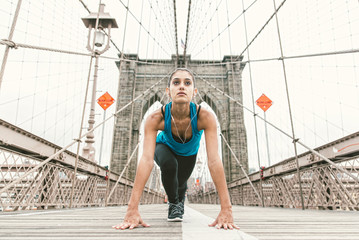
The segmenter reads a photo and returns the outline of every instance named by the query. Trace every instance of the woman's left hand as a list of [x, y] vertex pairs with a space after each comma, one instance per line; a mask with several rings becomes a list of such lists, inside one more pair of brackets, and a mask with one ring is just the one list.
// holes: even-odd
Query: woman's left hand
[[215, 225], [217, 229], [219, 229], [223, 228], [227, 230], [227, 229], [231, 229], [232, 231], [235, 227], [235, 229], [239, 229], [239, 227], [234, 224], [233, 221], [232, 210], [230, 209], [222, 209], [219, 214], [215, 221], [211, 224], [208, 225], [211, 227], [215, 227]]

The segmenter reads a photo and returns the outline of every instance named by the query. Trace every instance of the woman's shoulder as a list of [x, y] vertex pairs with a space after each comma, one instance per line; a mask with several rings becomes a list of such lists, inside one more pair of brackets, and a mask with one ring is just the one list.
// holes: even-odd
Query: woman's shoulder
[[147, 117], [146, 122], [146, 126], [150, 126], [157, 130], [163, 130], [164, 126], [164, 118], [162, 114], [162, 110], [161, 109], [163, 106], [162, 107], [156, 110]]
[[[198, 130], [206, 129], [207, 128], [213, 124], [216, 124], [215, 117], [213, 113], [206, 109], [201, 107], [200, 111], [198, 114], [198, 120], [197, 122]], [[198, 110], [198, 107], [197, 108]]]
[[[201, 107], [199, 112], [198, 114], [198, 118], [207, 118], [213, 116], [213, 115], [210, 111], [205, 108]], [[200, 106], [198, 104], [197, 107], [197, 111], [198, 111]]]

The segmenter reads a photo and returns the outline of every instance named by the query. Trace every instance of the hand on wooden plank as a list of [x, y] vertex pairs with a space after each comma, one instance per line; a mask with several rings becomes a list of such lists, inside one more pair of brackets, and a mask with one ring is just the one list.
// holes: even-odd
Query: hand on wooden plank
[[112, 226], [112, 228], [124, 230], [128, 228], [128, 229], [132, 230], [132, 229], [137, 227], [140, 225], [142, 225], [144, 227], [150, 227], [150, 225], [146, 224], [142, 219], [140, 215], [138, 210], [132, 210], [128, 209], [124, 219], [122, 223], [114, 226]]
[[215, 227], [215, 225], [217, 229], [221, 229], [221, 228], [233, 230], [235, 227], [235, 229], [239, 229], [239, 227], [234, 224], [233, 221], [232, 210], [230, 209], [222, 209], [219, 214], [215, 221], [211, 224], [208, 225], [211, 227]]

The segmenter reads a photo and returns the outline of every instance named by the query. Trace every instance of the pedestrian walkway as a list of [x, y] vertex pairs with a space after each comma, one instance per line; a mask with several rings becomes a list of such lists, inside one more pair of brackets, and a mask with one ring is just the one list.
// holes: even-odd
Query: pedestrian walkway
[[252, 207], [233, 206], [235, 222], [242, 229], [238, 230], [218, 230], [207, 226], [213, 222], [220, 209], [220, 205], [212, 205], [186, 204], [184, 222], [167, 222], [167, 204], [159, 204], [155, 205], [141, 205], [140, 210], [143, 220], [152, 226], [148, 228], [141, 227], [131, 230], [114, 230], [111, 226], [121, 222], [125, 214], [127, 206], [100, 208], [87, 208], [56, 210], [36, 211], [0, 212], [0, 239], [8, 239], [12, 240], [21, 239], [129, 239], [133, 240], [140, 239], [182, 239], [186, 240], [199, 239], [211, 240], [232, 239], [248, 240], [263, 239], [326, 239], [359, 240], [359, 212], [345, 212], [287, 209]]

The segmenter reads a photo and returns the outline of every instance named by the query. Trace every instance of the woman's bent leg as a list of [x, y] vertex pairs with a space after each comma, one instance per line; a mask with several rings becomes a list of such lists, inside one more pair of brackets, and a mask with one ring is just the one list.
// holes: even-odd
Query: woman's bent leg
[[178, 203], [178, 165], [177, 160], [174, 153], [170, 149], [167, 145], [158, 143], [157, 142], [154, 155], [156, 164], [160, 167], [161, 171], [161, 179], [170, 203]]
[[193, 155], [191, 156], [175, 156], [177, 157], [178, 167], [178, 200], [183, 202], [187, 188], [187, 181], [191, 175], [195, 165], [197, 155]]

